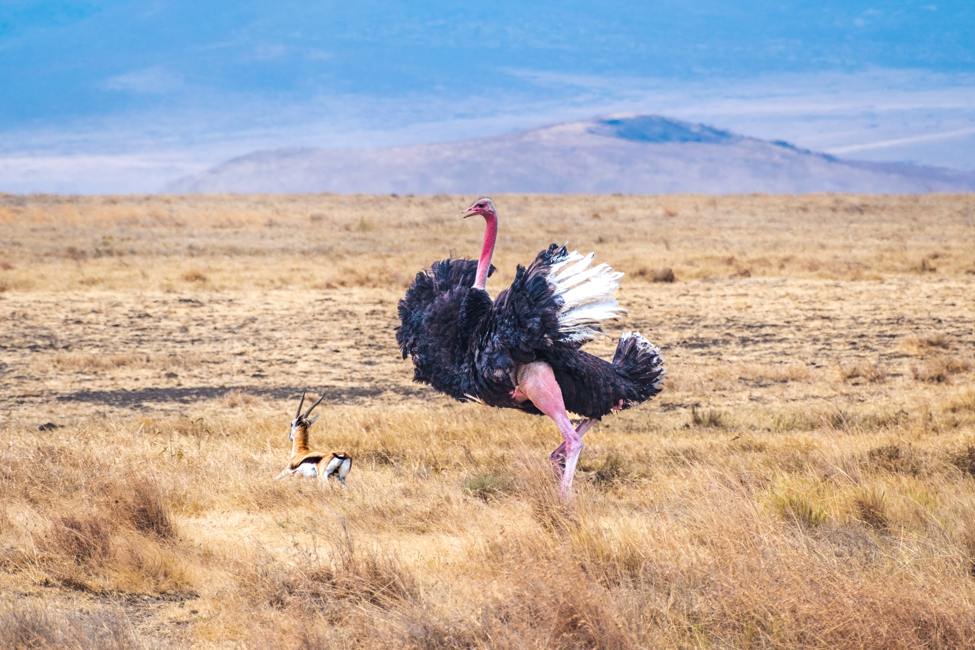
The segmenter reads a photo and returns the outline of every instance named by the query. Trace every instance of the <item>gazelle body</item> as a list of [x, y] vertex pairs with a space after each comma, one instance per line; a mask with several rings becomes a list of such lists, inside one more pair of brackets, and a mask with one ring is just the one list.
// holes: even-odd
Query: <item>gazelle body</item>
[[292, 443], [291, 457], [288, 466], [275, 477], [279, 480], [291, 476], [310, 478], [317, 478], [324, 482], [335, 476], [344, 487], [346, 477], [351, 469], [352, 458], [344, 453], [332, 453], [314, 450], [309, 447], [309, 429], [319, 416], [309, 417], [313, 409], [319, 405], [324, 398], [324, 394], [302, 415], [301, 410], [305, 397], [303, 393], [296, 415], [291, 424], [290, 439]]

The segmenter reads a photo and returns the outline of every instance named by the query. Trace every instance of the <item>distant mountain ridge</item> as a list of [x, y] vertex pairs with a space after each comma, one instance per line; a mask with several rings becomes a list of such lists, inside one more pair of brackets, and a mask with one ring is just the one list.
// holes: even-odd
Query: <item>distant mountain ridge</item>
[[236, 193], [483, 193], [487, 192], [564, 193], [796, 193], [823, 192], [888, 193], [966, 192], [975, 190], [975, 174], [905, 163], [878, 163], [848, 160], [798, 147], [787, 142], [757, 139], [710, 126], [653, 115], [636, 115], [563, 123], [513, 134], [455, 142], [362, 150], [301, 148], [259, 151], [229, 160], [202, 173], [177, 180], [164, 189], [171, 192]]

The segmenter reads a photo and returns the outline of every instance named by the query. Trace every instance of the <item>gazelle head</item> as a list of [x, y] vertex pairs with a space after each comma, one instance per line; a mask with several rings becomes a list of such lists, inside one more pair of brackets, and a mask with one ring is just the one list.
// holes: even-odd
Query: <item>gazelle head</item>
[[312, 411], [323, 401], [325, 394], [323, 393], [316, 402], [311, 405], [308, 410], [302, 414], [302, 409], [307, 391], [303, 391], [295, 417], [292, 421], [289, 438], [293, 443], [300, 428], [307, 430], [318, 418], [319, 416], [309, 417]]

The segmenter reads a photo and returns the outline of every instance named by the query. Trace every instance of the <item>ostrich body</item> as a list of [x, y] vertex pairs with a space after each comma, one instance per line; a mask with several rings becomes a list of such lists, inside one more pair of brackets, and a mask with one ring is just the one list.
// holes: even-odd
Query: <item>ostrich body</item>
[[[515, 409], [552, 418], [564, 440], [550, 457], [560, 479], [563, 498], [569, 495], [585, 432], [604, 415], [639, 404], [661, 391], [664, 370], [658, 349], [637, 332], [622, 335], [611, 363], [580, 349], [600, 332], [600, 321], [617, 317], [622, 312], [614, 296], [621, 275], [604, 264], [591, 266], [593, 254], [584, 256], [555, 244], [540, 252], [528, 267], [518, 266], [514, 282], [493, 301], [485, 290], [487, 278], [495, 270], [491, 263], [498, 230], [498, 217], [492, 200], [481, 197], [462, 216], [482, 215], [486, 225], [480, 260], [444, 259], [418, 274], [397, 307], [401, 323], [395, 334], [404, 358], [411, 356], [415, 367], [414, 379], [460, 400], [476, 400], [490, 406]], [[569, 410], [585, 417], [577, 427], [570, 423]]]

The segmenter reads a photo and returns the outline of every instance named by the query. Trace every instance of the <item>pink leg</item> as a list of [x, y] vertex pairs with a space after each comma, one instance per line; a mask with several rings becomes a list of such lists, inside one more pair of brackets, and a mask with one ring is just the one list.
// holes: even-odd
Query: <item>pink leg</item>
[[572, 425], [565, 409], [562, 393], [550, 366], [543, 362], [533, 362], [520, 367], [517, 374], [518, 384], [517, 391], [527, 396], [534, 406], [554, 421], [563, 437], [564, 469], [561, 479], [561, 493], [564, 499], [569, 495], [579, 455], [583, 447], [581, 436]]
[[[561, 478], [564, 471], [565, 463], [565, 443], [563, 442], [550, 454], [550, 460], [558, 478]], [[586, 418], [579, 423], [575, 429], [580, 438], [580, 440], [596, 421], [594, 418]]]

